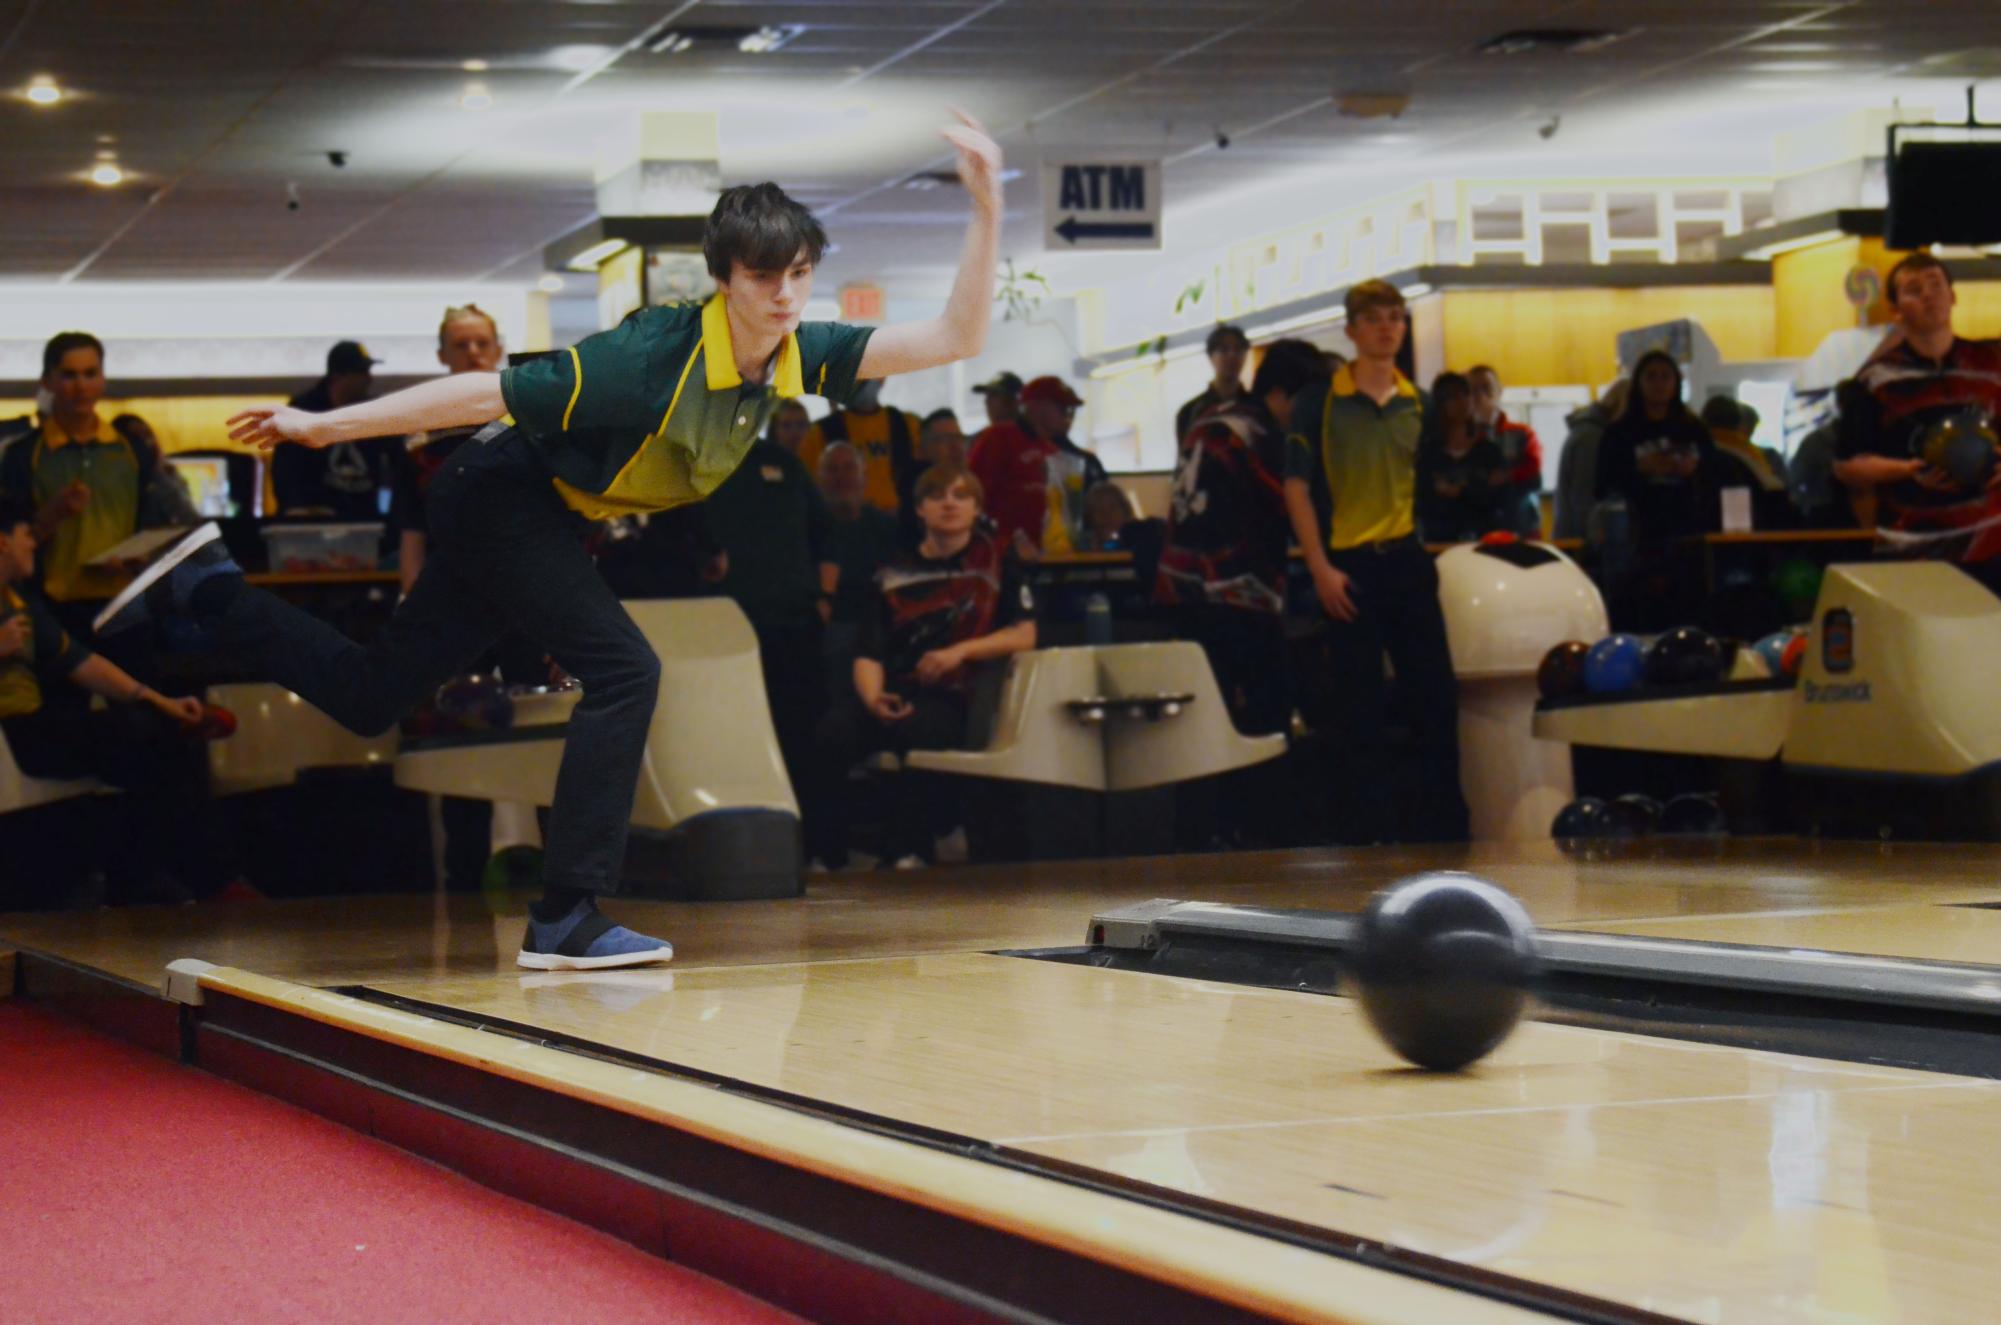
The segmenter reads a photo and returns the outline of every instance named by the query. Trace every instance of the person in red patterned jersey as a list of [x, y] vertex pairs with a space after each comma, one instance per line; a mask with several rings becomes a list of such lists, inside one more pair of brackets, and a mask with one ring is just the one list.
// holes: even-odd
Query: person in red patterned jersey
[[2001, 342], [1958, 337], [1952, 325], [1956, 299], [1950, 270], [1931, 254], [1919, 252], [1905, 258], [1889, 271], [1886, 293], [1896, 315], [1896, 330], [1841, 390], [1834, 476], [1848, 489], [1860, 523], [1879, 529], [1879, 550], [1887, 555], [1952, 560], [1996, 592], [2001, 592], [2001, 473], [1996, 462], [2001, 445]]
[[1288, 526], [1283, 493], [1284, 435], [1273, 414], [1322, 374], [1318, 348], [1302, 340], [1280, 340], [1267, 347], [1249, 392], [1210, 406], [1192, 422], [1182, 438], [1154, 592], [1155, 601], [1169, 607], [1177, 636], [1202, 645], [1238, 729], [1251, 734], [1283, 730], [1291, 711], [1285, 680], [1283, 618]]
[[1473, 415], [1478, 432], [1497, 446], [1508, 463], [1508, 488], [1499, 527], [1533, 537], [1542, 537], [1541, 507], [1538, 500], [1543, 484], [1541, 444], [1532, 426], [1510, 419], [1501, 408], [1502, 381], [1497, 369], [1484, 363], [1468, 370]]
[[[972, 665], [1036, 647], [1033, 597], [1017, 562], [1005, 544], [977, 527], [984, 496], [979, 479], [962, 465], [938, 465], [919, 476], [914, 491], [925, 538], [912, 552], [879, 569], [875, 607], [865, 620], [853, 672], [855, 701], [831, 714], [821, 733], [837, 785], [821, 788], [821, 794], [838, 800], [847, 783], [837, 776], [869, 751], [962, 747], [966, 740]], [[934, 834], [949, 826], [949, 788], [938, 779], [907, 769], [898, 776], [888, 819], [887, 857], [901, 867], [915, 867], [932, 859]], [[819, 855], [824, 863], [838, 866], [845, 850], [827, 841]], [[847, 823], [851, 817], [830, 805], [832, 822]]]

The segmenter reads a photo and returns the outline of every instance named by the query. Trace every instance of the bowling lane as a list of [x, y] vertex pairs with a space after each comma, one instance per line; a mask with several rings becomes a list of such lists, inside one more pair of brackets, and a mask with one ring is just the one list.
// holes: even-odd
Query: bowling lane
[[1999, 1231], [1991, 1202], [2001, 1157], [2001, 1086], [1967, 1079], [1530, 1023], [1473, 1073], [1441, 1078], [1400, 1068], [1343, 1000], [976, 954], [772, 967], [381, 982], [378, 991], [549, 1031], [908, 1124], [939, 1129], [1185, 1193], [1699, 1321], [1814, 1321], [1877, 1314], [1964, 1320], [2001, 1290], [2001, 1262], [1972, 1250]]
[[1569, 921], [1551, 927], [1595, 932], [1929, 960], [2001, 966], [2001, 911], [1965, 905], [1903, 906], [1792, 911], [1739, 915], [1686, 916], [1640, 920]]
[[[1775, 838], [1699, 843], [1656, 842], [1612, 859], [1567, 856], [1548, 843], [1247, 853], [983, 866], [903, 874], [815, 876], [806, 898], [716, 906], [621, 900], [616, 914], [677, 943], [676, 969], [1066, 945], [1080, 942], [1090, 913], [1160, 896], [1236, 904], [1358, 910], [1372, 891], [1401, 876], [1429, 869], [1471, 869], [1515, 892], [1539, 925], [2001, 899], [1992, 847], [1925, 844], [1885, 845]], [[407, 894], [243, 904], [0, 916], [0, 942], [43, 951], [144, 984], [157, 984], [168, 961], [192, 956], [308, 984], [344, 984], [414, 975], [511, 975], [524, 921], [519, 899]]]

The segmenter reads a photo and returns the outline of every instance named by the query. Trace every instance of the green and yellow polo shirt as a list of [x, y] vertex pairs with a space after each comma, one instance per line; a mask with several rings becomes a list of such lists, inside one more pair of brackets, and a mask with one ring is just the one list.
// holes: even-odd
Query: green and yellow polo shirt
[[50, 417], [31, 444], [26, 438], [13, 449], [24, 451], [19, 463], [9, 454], [10, 466], [23, 465], [26, 474], [0, 475], [0, 486], [20, 486], [39, 510], [71, 483], [80, 481], [90, 489], [90, 500], [79, 514], [63, 522], [42, 549], [40, 558], [43, 593], [56, 602], [89, 601], [111, 598], [130, 581], [127, 576], [85, 565], [133, 534], [137, 527], [142, 480], [139, 459], [131, 445], [100, 417], [94, 435], [73, 439]]
[[805, 323], [780, 343], [768, 385], [746, 386], [736, 367], [724, 301], [719, 294], [705, 303], [649, 308], [561, 353], [502, 370], [501, 387], [510, 415], [555, 475], [555, 485], [566, 504], [594, 520], [659, 511], [702, 500], [738, 467], [780, 401], [812, 391], [839, 405], [850, 396], [871, 329], [835, 323]]
[[1324, 481], [1333, 507], [1327, 546], [1338, 551], [1414, 534], [1415, 461], [1424, 417], [1424, 400], [1419, 390], [1399, 372], [1394, 394], [1381, 406], [1357, 388], [1351, 367], [1343, 365], [1327, 387], [1312, 385], [1295, 400], [1287, 441], [1286, 477]]
[[27, 638], [22, 649], [12, 657], [0, 658], [0, 719], [35, 714], [42, 706], [42, 678], [68, 675], [90, 657], [92, 652], [68, 635], [40, 601], [8, 584], [0, 584], [0, 624], [17, 616], [25, 616], [28, 622]]

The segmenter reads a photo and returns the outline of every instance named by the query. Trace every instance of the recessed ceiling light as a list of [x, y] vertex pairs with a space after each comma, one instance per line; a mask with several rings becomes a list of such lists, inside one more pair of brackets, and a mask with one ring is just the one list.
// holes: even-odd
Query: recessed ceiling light
[[1629, 30], [1551, 28], [1547, 29], [1515, 29], [1482, 42], [1476, 49], [1481, 54], [1510, 56], [1537, 53], [1585, 53], [1616, 42], [1631, 34]]
[[24, 93], [27, 100], [36, 105], [45, 107], [54, 105], [61, 101], [64, 93], [48, 75], [41, 75], [30, 81]]
[[107, 133], [101, 133], [96, 136], [95, 141], [100, 144], [112, 144], [116, 143], [117, 139], [115, 135]]
[[561, 275], [554, 273], [547, 273], [540, 277], [537, 283], [537, 288], [543, 292], [552, 294], [561, 292], [565, 287], [565, 281]]
[[463, 61], [460, 67], [467, 72], [486, 72], [490, 67], [489, 62], [483, 59], [474, 58]]
[[549, 52], [547, 59], [552, 66], [571, 72], [581, 72], [598, 63], [611, 53], [612, 48], [597, 44], [575, 44], [556, 47]]
[[104, 161], [115, 160], [116, 156], [115, 150], [108, 148], [98, 148], [95, 154], [97, 160]]
[[468, 110], [484, 110], [493, 104], [494, 99], [484, 85], [479, 83], [472, 83], [467, 85], [459, 100], [461, 107]]
[[794, 24], [766, 25], [738, 39], [738, 47], [741, 52], [756, 54], [771, 53], [781, 49], [806, 31], [804, 25]]
[[92, 182], [102, 187], [114, 187], [123, 181], [124, 173], [116, 164], [106, 163], [97, 166], [89, 173]]

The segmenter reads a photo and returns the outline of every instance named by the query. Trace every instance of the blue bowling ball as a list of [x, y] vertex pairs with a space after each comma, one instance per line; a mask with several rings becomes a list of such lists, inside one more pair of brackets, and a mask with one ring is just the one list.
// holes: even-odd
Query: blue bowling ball
[[1614, 634], [1598, 641], [1586, 655], [1584, 667], [1585, 686], [1589, 693], [1603, 695], [1627, 693], [1637, 688], [1642, 678], [1646, 649], [1644, 643], [1636, 636], [1628, 634]]
[[1773, 632], [1757, 640], [1752, 647], [1768, 664], [1770, 676], [1777, 677], [1784, 676], [1783, 658], [1786, 649], [1796, 632], [1790, 628]]

